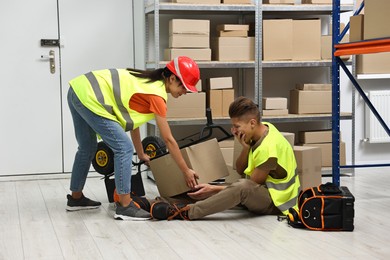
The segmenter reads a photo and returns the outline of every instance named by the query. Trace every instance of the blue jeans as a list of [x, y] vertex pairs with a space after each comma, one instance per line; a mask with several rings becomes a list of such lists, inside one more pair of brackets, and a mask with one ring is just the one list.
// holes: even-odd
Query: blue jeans
[[133, 144], [129, 136], [118, 122], [102, 117], [94, 113], [84, 106], [79, 99], [71, 87], [68, 92], [68, 103], [73, 120], [75, 133], [78, 144], [78, 149], [76, 153], [71, 175], [70, 190], [74, 192], [79, 192], [83, 190], [91, 164], [97, 149], [97, 135], [98, 133], [105, 143], [113, 150], [114, 156], [115, 186], [118, 194], [128, 194], [131, 190], [131, 181], [132, 159], [134, 151]]

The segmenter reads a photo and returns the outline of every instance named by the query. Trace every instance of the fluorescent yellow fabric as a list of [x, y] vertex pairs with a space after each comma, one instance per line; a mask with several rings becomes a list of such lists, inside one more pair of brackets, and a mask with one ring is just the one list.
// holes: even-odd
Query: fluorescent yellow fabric
[[271, 124], [263, 121], [263, 124], [267, 125], [269, 129], [267, 136], [262, 141], [260, 145], [255, 150], [251, 149], [248, 156], [248, 166], [244, 172], [250, 176], [255, 168], [266, 162], [270, 158], [276, 158], [278, 165], [284, 169], [287, 173], [287, 176], [283, 179], [275, 179], [268, 175], [265, 184], [267, 187], [275, 206], [279, 208], [283, 214], [287, 215], [289, 208], [293, 207], [297, 209], [297, 205], [300, 186], [299, 178], [296, 172], [296, 162], [293, 150], [290, 144], [278, 130]]
[[[134, 129], [154, 118], [154, 113], [142, 114], [129, 108], [129, 101], [134, 93], [151, 94], [158, 95], [166, 101], [167, 95], [163, 81], [158, 81], [151, 83], [147, 83], [145, 79], [138, 78], [132, 75], [125, 69], [107, 70], [92, 71], [93, 77], [97, 79], [98, 89], [94, 89], [93, 84], [87, 74], [82, 75], [72, 79], [69, 83], [82, 103], [93, 112], [100, 116], [116, 121], [121, 124], [126, 131]], [[119, 86], [113, 78], [113, 74], [117, 74], [119, 78]], [[98, 97], [100, 94], [100, 90], [102, 96], [100, 101]]]

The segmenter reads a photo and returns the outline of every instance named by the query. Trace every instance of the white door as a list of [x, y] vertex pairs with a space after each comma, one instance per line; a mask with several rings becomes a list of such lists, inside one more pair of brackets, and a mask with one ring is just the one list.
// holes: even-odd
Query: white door
[[[66, 96], [68, 89], [68, 81], [77, 76], [93, 70], [112, 68], [120, 68], [133, 67], [134, 62], [133, 45], [133, 0], [85, 0], [81, 1], [77, 0], [59, 0], [60, 26], [61, 50], [61, 57], [63, 96], [63, 116], [64, 120], [63, 124], [64, 128], [63, 140], [64, 154], [64, 172], [70, 172], [72, 166], [77, 145], [74, 135], [73, 124], [66, 100]], [[139, 8], [142, 13], [143, 8]]]
[[[0, 134], [1, 141], [0, 158], [0, 176], [20, 174], [39, 173], [51, 173], [62, 172], [61, 115], [61, 98], [59, 60], [59, 47], [40, 47], [40, 39], [58, 39], [58, 26], [57, 1], [47, 0], [24, 1], [20, 0], [2, 0], [0, 4], [0, 59], [1, 91], [0, 114], [1, 121]], [[54, 51], [54, 59], [55, 73], [50, 73], [50, 63], [48, 57], [50, 51]]]

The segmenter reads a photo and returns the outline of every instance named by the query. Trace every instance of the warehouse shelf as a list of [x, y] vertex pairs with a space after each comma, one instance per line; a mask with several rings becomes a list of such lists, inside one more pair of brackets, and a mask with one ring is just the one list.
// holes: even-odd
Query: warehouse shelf
[[[331, 67], [333, 61], [329, 60], [319, 60], [317, 61], [262, 61], [262, 67], [265, 68], [290, 68], [309, 67]], [[347, 64], [352, 64], [352, 62], [347, 60]]]
[[[197, 65], [198, 64], [199, 68], [255, 68], [256, 64], [255, 65], [255, 61], [196, 61]], [[158, 63], [158, 67], [161, 68], [165, 67], [168, 62], [169, 61], [159, 61]], [[155, 62], [147, 62], [146, 67], [149, 68], [155, 68], [156, 66]]]
[[[322, 5], [308, 4], [286, 5], [281, 5], [263, 4], [262, 8], [263, 12], [276, 13], [284, 12], [288, 12], [293, 13], [299, 15], [306, 15], [310, 14], [317, 15], [323, 15], [330, 14], [332, 11], [332, 5]], [[345, 12], [354, 10], [353, 9], [353, 5], [342, 5], [340, 9], [340, 11]]]
[[[192, 4], [170, 3], [160, 3], [159, 4], [157, 0], [156, 3], [150, 3], [146, 4], [145, 9], [145, 14], [153, 13], [157, 11], [163, 13], [167, 12], [172, 14], [172, 11], [179, 11], [181, 12], [186, 11], [190, 12], [199, 11], [204, 13], [208, 11], [211, 12], [225, 12], [225, 13], [230, 11], [235, 12], [241, 11], [242, 12], [254, 12], [256, 9], [256, 5], [252, 4], [245, 5], [241, 4]], [[157, 3], [158, 7], [155, 7]]]
[[[390, 52], [390, 38], [375, 39], [349, 43], [340, 43], [340, 39], [342, 39], [349, 27], [349, 23], [340, 35], [340, 0], [333, 0], [333, 5], [332, 20], [334, 21], [332, 30], [333, 34], [332, 77], [332, 179], [333, 183], [339, 186], [340, 184], [340, 168], [367, 167], [377, 166], [379, 165], [365, 165], [359, 166], [355, 165], [345, 166], [340, 166], [340, 162], [339, 158], [340, 154], [340, 109], [340, 67], [341, 67], [363, 99], [366, 104], [370, 109], [389, 136], [390, 136], [390, 128], [384, 121], [363, 90], [355, 78], [340, 57], [343, 55], [351, 55], [377, 53], [386, 52]], [[364, 0], [354, 14], [355, 15], [360, 13], [364, 6]], [[390, 166], [390, 164], [381, 164], [380, 166]], [[354, 140], [354, 130], [352, 134]]]
[[390, 74], [360, 74], [356, 75], [356, 78], [359, 79], [390, 79]]
[[[288, 114], [290, 115], [278, 116], [266, 116], [262, 117], [262, 120], [267, 122], [276, 123], [296, 122], [297, 121], [301, 122], [324, 121], [330, 121], [332, 118], [332, 114]], [[200, 118], [168, 118], [167, 120], [169, 124], [173, 126], [180, 125], [206, 125], [207, 121], [206, 117], [202, 117]], [[213, 117], [213, 123], [220, 125], [227, 125], [231, 124], [230, 117]], [[341, 113], [339, 118], [346, 120], [352, 119], [352, 113]], [[153, 125], [156, 125], [156, 123], [153, 119], [152, 121], [148, 122]]]

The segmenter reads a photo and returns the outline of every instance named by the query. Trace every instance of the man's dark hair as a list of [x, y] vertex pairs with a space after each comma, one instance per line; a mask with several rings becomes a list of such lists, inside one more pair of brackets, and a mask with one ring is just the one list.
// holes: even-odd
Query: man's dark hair
[[257, 122], [260, 122], [261, 117], [260, 116], [260, 112], [257, 105], [251, 100], [248, 98], [241, 96], [236, 99], [230, 104], [229, 109], [229, 117], [232, 118], [240, 118], [249, 116], [257, 120]]

